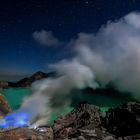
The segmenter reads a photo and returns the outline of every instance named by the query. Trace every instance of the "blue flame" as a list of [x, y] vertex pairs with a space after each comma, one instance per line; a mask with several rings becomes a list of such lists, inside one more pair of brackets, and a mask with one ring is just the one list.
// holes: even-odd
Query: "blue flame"
[[29, 113], [26, 111], [19, 111], [11, 113], [4, 117], [5, 118], [0, 119], [0, 127], [1, 129], [5, 129], [13, 127], [15, 128], [16, 127], [20, 127], [29, 126], [29, 121], [31, 117], [30, 113]]

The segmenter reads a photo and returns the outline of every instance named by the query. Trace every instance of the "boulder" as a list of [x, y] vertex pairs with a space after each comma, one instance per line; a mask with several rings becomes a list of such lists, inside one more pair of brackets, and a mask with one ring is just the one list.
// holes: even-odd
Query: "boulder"
[[[108, 137], [113, 139], [112, 140], [115, 140], [114, 136], [106, 132], [106, 131], [101, 125], [101, 121], [100, 116], [101, 118], [101, 113], [99, 107], [85, 103], [80, 103], [73, 111], [66, 115], [61, 117], [54, 123], [53, 128], [54, 132], [54, 136], [55, 140], [65, 139], [74, 140], [94, 140], [105, 139], [107, 140], [107, 136]], [[112, 139], [108, 139], [109, 140], [111, 140]]]
[[2, 117], [11, 112], [12, 110], [10, 106], [5, 98], [1, 93], [0, 95], [0, 117]]
[[103, 124], [105, 128], [107, 128], [108, 131], [118, 136], [125, 136], [134, 135], [140, 133], [140, 102], [136, 101], [138, 102], [128, 102], [124, 104], [120, 107], [118, 107], [114, 109], [108, 109], [110, 110], [106, 112], [106, 116], [103, 120]]
[[139, 140], [140, 138], [140, 124], [139, 120], [140, 114], [140, 102], [136, 101], [138, 102], [129, 102], [124, 104], [120, 107], [115, 108], [113, 109], [109, 109], [109, 111], [107, 111], [105, 116], [102, 116], [102, 113], [100, 112], [100, 108], [97, 106], [86, 103], [81, 103], [71, 112], [66, 115], [59, 118], [54, 122], [53, 126], [42, 126], [35, 129], [32, 129], [28, 127], [17, 128], [6, 130], [2, 130], [0, 133], [0, 140]]
[[0, 132], [0, 140], [53, 140], [53, 131], [51, 127], [47, 126], [48, 127], [42, 127], [35, 129], [31, 129], [27, 127], [18, 128], [8, 129], [10, 130], [5, 130]]

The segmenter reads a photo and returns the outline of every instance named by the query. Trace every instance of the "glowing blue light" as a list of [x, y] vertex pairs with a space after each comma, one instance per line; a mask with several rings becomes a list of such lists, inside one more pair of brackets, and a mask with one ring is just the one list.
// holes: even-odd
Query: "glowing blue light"
[[29, 126], [29, 121], [31, 117], [32, 116], [28, 113], [23, 111], [22, 112], [20, 111], [16, 111], [18, 112], [11, 113], [4, 117], [5, 118], [0, 119], [0, 128], [4, 129], [7, 128], [14, 127], [18, 127]]

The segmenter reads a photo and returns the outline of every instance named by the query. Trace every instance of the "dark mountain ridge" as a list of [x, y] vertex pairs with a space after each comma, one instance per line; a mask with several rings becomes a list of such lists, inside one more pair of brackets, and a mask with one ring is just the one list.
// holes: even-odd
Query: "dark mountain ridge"
[[51, 72], [47, 73], [39, 71], [35, 73], [29, 77], [26, 77], [16, 82], [5, 81], [1, 81], [0, 84], [0, 88], [4, 88], [15, 87], [31, 87], [32, 83], [39, 80], [50, 77], [53, 77], [55, 74], [55, 72]]

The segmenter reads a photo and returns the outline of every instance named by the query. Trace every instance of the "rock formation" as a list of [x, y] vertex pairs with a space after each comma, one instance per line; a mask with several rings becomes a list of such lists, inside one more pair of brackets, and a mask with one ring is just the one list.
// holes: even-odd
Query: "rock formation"
[[101, 112], [99, 107], [97, 106], [85, 103], [81, 103], [71, 112], [66, 115], [59, 118], [54, 122], [53, 126], [43, 126], [36, 129], [31, 129], [27, 127], [13, 129], [7, 130], [3, 130], [0, 134], [0, 140], [139, 140], [140, 138], [140, 102], [138, 101], [136, 102], [129, 102], [124, 104], [120, 107], [115, 108], [113, 109], [109, 109], [109, 111], [107, 111], [105, 116], [103, 116], [102, 112]]
[[0, 140], [53, 140], [53, 132], [52, 128], [48, 126], [43, 126], [45, 127], [41, 127], [37, 129], [30, 129], [25, 127], [21, 128], [16, 128], [3, 131], [0, 132]]
[[5, 98], [1, 93], [0, 96], [0, 118], [9, 113], [12, 111], [8, 103]]
[[1, 81], [0, 84], [0, 88], [8, 88], [9, 87], [9, 83], [5, 81]]
[[32, 83], [38, 80], [45, 79], [43, 78], [53, 77], [55, 74], [55, 72], [46, 73], [39, 71], [35, 73], [31, 76], [30, 77], [26, 77], [16, 82], [1, 81], [0, 84], [0, 88], [4, 88], [15, 87], [31, 87]]
[[99, 107], [94, 105], [92, 105], [85, 103], [80, 103], [72, 112], [65, 116], [60, 117], [54, 124], [53, 126], [54, 134], [54, 138], [60, 140], [60, 139], [75, 140], [97, 140], [101, 139], [114, 138], [114, 136], [108, 133], [102, 126], [101, 118], [102, 114]]
[[118, 107], [114, 109], [108, 109], [110, 110], [106, 112], [106, 116], [107, 117], [103, 118], [103, 124], [107, 129], [110, 132], [115, 134], [116, 135], [121, 136], [134, 135], [140, 133], [140, 102], [138, 101], [136, 102], [129, 102], [124, 104], [120, 107]]

